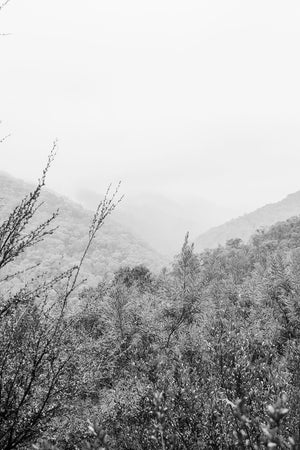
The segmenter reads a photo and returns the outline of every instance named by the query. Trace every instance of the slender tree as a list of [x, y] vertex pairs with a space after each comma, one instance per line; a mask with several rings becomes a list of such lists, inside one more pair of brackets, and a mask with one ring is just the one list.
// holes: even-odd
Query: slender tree
[[[89, 231], [86, 246], [78, 265], [48, 280], [26, 285], [13, 295], [4, 293], [5, 277], [3, 281], [0, 304], [0, 449], [7, 450], [22, 447], [39, 435], [46, 423], [63, 408], [68, 396], [68, 387], [72, 380], [72, 370], [73, 358], [76, 352], [76, 347], [69, 332], [69, 320], [65, 319], [68, 302], [79, 284], [78, 278], [85, 257], [99, 229], [108, 215], [112, 212], [116, 205], [117, 189], [109, 198], [109, 190], [95, 212]], [[15, 260], [26, 250], [44, 239], [55, 231], [53, 224], [58, 212], [54, 212], [49, 219], [30, 230], [31, 221], [38, 211], [40, 194], [44, 186], [47, 173], [55, 154], [56, 143], [55, 143], [41, 178], [33, 192], [27, 195], [0, 226], [0, 271]]]

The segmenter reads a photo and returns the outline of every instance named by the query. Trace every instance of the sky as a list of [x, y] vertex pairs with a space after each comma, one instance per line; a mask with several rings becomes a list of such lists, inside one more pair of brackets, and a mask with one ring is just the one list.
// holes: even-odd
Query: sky
[[196, 195], [220, 205], [236, 209], [241, 213], [280, 199], [290, 193], [300, 189], [300, 1], [254, 0], [250, 2], [238, 0], [84, 0], [12, 0], [0, 12], [0, 33], [11, 33], [0, 38], [0, 136], [12, 134], [0, 147], [0, 169], [26, 180], [34, 180], [39, 177], [54, 139], [58, 137], [58, 153], [48, 177], [48, 186], [68, 196], [78, 188], [103, 192], [108, 183], [122, 181], [124, 194], [151, 192], [173, 197]]

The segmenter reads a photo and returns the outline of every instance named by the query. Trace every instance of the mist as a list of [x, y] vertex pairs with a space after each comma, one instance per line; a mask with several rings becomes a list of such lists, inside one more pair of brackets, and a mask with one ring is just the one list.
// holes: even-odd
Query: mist
[[75, 198], [77, 189], [88, 189], [103, 194], [108, 183], [122, 180], [122, 189], [127, 196], [142, 194], [160, 194], [176, 201], [180, 197], [198, 196], [235, 214], [242, 214], [266, 203], [277, 200], [300, 188], [299, 178], [300, 64], [298, 59], [300, 6], [298, 2], [256, 1], [249, 3], [234, 1], [155, 1], [149, 2], [123, 1], [102, 2], [91, 0], [83, 3], [76, 0], [11, 2], [1, 13], [1, 33], [11, 33], [0, 40], [1, 61], [0, 106], [2, 134], [12, 134], [1, 148], [1, 169], [30, 181], [38, 178], [54, 138], [59, 138], [59, 149], [55, 163], [48, 178], [48, 187]]

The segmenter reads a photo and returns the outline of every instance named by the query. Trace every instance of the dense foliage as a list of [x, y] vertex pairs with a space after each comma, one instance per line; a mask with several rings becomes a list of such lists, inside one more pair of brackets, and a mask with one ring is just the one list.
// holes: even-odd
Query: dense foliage
[[[15, 448], [58, 449], [188, 449], [293, 448], [299, 448], [300, 390], [300, 275], [300, 219], [295, 218], [255, 234], [248, 246], [239, 239], [228, 240], [226, 246], [196, 254], [187, 237], [172, 266], [156, 275], [143, 265], [121, 267], [110, 277], [83, 289], [78, 286], [79, 271], [99, 228], [114, 206], [113, 200], [100, 203], [90, 227], [88, 242], [79, 265], [50, 279], [44, 276], [26, 283], [22, 288], [14, 289], [11, 277], [5, 275], [1, 282], [0, 323], [0, 447], [7, 450]], [[29, 226], [37, 211], [37, 204], [44, 182], [45, 172], [36, 189], [19, 204], [0, 227], [0, 270], [12, 263], [23, 252], [54, 233], [55, 214], [34, 228]], [[75, 300], [77, 308], [69, 308]]]

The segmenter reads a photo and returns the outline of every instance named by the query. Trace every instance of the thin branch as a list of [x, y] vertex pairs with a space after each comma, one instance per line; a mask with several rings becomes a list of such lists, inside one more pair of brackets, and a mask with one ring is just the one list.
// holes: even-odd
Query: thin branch
[[10, 1], [11, 0], [6, 0], [1, 4], [0, 5], [0, 12]]
[[0, 284], [4, 282], [6, 282], [10, 280], [11, 279], [15, 278], [20, 275], [23, 275], [28, 272], [39, 267], [41, 263], [37, 263], [33, 265], [24, 269], [22, 269], [18, 271], [8, 275], [1, 279], [0, 280]]
[[[1, 144], [8, 139], [11, 135], [12, 134], [9, 134], [0, 139], [0, 144]], [[0, 34], [2, 36], [7, 35], [5, 34]]]

